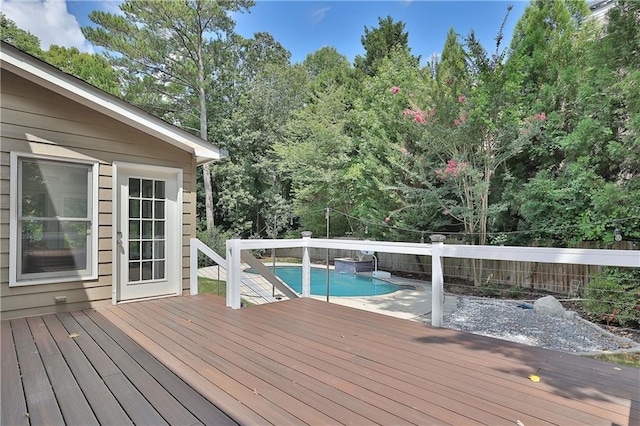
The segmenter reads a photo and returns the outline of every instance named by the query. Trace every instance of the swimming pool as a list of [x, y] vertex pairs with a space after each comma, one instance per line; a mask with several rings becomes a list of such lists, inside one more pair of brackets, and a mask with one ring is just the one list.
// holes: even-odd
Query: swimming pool
[[[336, 273], [332, 270], [329, 271], [329, 296], [367, 296], [393, 293], [402, 287], [375, 278], [354, 274]], [[277, 266], [275, 274], [291, 287], [295, 292], [302, 293], [302, 268], [295, 266]], [[326, 296], [326, 269], [315, 268], [311, 268], [311, 295]]]

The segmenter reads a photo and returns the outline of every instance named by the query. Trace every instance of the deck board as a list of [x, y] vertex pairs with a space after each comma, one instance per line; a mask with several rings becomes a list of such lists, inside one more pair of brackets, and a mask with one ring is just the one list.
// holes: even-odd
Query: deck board
[[[80, 423], [123, 424], [239, 424], [256, 425], [343, 424], [428, 425], [435, 424], [540, 425], [545, 424], [640, 425], [640, 370], [553, 351], [445, 329], [310, 299], [298, 299], [234, 310], [226, 308], [221, 297], [202, 295], [167, 298], [2, 322], [2, 424]], [[74, 400], [80, 401], [78, 412], [70, 413], [69, 408]], [[527, 378], [534, 372], [543, 379], [537, 384]], [[5, 377], [19, 382], [15, 387], [6, 386]]]
[[105, 352], [131, 383], [148, 401], [169, 424], [194, 425], [199, 423], [197, 419], [145, 370], [140, 368], [133, 358], [101, 329], [86, 317], [79, 315], [71, 319], [69, 315], [64, 319], [70, 322], [75, 320], [84, 329]]
[[5, 425], [29, 425], [29, 420], [27, 416], [27, 410], [22, 381], [17, 358], [16, 349], [14, 344], [13, 335], [9, 321], [2, 321], [1, 333], [0, 352], [1, 357], [0, 384], [0, 424]]
[[68, 337], [70, 334], [55, 315], [46, 315], [42, 317], [59, 349], [78, 383], [98, 420], [102, 424], [125, 425], [133, 424], [118, 402], [87, 358], [72, 338]]
[[165, 366], [143, 349], [118, 328], [93, 312], [75, 312], [74, 317], [87, 316], [106, 333], [121, 347], [143, 368], [152, 376], [193, 414], [207, 424], [216, 425], [231, 425], [236, 423], [214, 406], [200, 394], [181, 380], [175, 380], [176, 376]]
[[86, 425], [98, 425], [99, 423], [65, 360], [41, 317], [32, 317], [27, 319], [35, 343], [50, 381], [64, 419], [67, 424]]

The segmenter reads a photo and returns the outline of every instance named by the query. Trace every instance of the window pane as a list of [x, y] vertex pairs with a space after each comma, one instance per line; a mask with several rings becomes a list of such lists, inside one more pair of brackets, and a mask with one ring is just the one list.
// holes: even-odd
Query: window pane
[[145, 198], [153, 198], [153, 180], [143, 179], [142, 182], [142, 197]]
[[87, 238], [89, 223], [83, 222], [48, 220], [37, 220], [33, 221], [23, 221], [19, 224], [22, 244], [21, 274], [82, 270], [87, 268], [88, 253], [87, 248]]
[[129, 178], [129, 195], [132, 197], [140, 197], [140, 179], [134, 178]]
[[92, 208], [94, 195], [91, 184], [94, 166], [90, 165], [62, 161], [28, 158], [19, 158], [16, 169], [18, 181], [16, 198], [19, 203], [15, 225], [19, 236], [15, 246], [9, 248], [16, 251], [18, 280], [24, 280], [54, 277], [62, 277], [77, 278], [91, 273], [91, 265], [96, 235], [92, 235]]
[[91, 170], [90, 166], [65, 163], [53, 163], [45, 161], [23, 159], [20, 164], [21, 173], [20, 188], [21, 216], [26, 217], [51, 218], [55, 217], [88, 218], [89, 180]]
[[69, 218], [79, 218], [86, 217], [87, 211], [87, 199], [84, 197], [73, 197], [72, 196], [64, 198], [64, 211], [62, 216]]

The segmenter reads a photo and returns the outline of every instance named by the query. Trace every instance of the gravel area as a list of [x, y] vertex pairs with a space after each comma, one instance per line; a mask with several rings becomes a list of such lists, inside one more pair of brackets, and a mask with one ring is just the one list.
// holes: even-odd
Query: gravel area
[[532, 309], [525, 309], [518, 307], [519, 302], [467, 298], [463, 297], [454, 311], [444, 317], [444, 326], [448, 328], [554, 350], [570, 353], [591, 353], [605, 351], [615, 351], [626, 350], [640, 347], [639, 343], [612, 334], [594, 324], [580, 318], [570, 319], [558, 318], [536, 312]]

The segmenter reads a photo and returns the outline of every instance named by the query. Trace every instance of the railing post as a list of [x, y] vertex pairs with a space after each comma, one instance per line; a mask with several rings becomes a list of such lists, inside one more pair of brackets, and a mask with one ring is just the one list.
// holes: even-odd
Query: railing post
[[441, 254], [446, 236], [437, 234], [429, 236], [432, 242], [432, 278], [431, 282], [432, 286], [432, 306], [431, 325], [434, 327], [442, 327], [443, 319], [443, 281], [443, 275]]
[[308, 231], [304, 231], [301, 233], [304, 241], [305, 241], [305, 245], [303, 247], [302, 272], [302, 297], [310, 297], [311, 278], [310, 267], [311, 263], [310, 262], [309, 249], [307, 245], [311, 238], [312, 232]]
[[226, 306], [235, 309], [239, 309], [241, 306], [241, 265], [240, 240], [236, 239], [231, 239], [226, 242], [227, 258], [226, 302]]
[[190, 295], [198, 295], [198, 249], [196, 244], [197, 238], [191, 238], [190, 241]]

